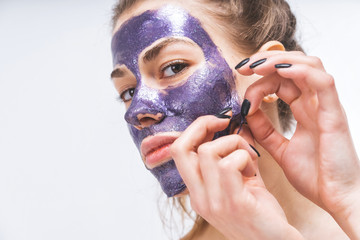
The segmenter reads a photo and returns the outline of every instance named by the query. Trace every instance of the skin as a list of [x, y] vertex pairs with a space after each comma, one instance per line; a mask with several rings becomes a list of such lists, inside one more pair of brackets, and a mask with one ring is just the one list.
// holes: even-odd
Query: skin
[[[338, 98], [332, 77], [326, 73], [319, 59], [296, 52], [272, 51], [281, 49], [281, 43], [271, 42], [264, 45], [259, 52], [250, 57], [250, 61], [235, 73], [235, 81], [239, 95], [243, 94], [253, 103], [247, 118], [249, 129], [244, 128], [239, 135], [231, 134], [212, 141], [215, 134], [228, 126], [230, 120], [207, 116], [199, 117], [186, 128], [172, 145], [171, 153], [178, 170], [188, 189], [193, 209], [210, 223], [209, 227], [194, 239], [303, 239], [347, 239], [345, 233], [352, 239], [360, 239], [360, 234], [357, 224], [360, 220], [360, 208], [357, 200], [360, 196], [360, 170], [359, 161], [353, 146], [345, 116]], [[266, 104], [259, 108], [263, 98], [270, 93], [274, 93], [290, 105], [297, 123], [296, 133], [289, 141], [278, 132], [279, 126], [274, 104]], [[219, 39], [220, 33], [212, 19], [200, 18], [206, 31], [220, 49], [225, 60], [232, 68], [245, 57], [240, 52], [234, 53], [231, 42], [224, 38]], [[163, 1], [148, 1], [134, 7], [120, 18], [114, 32], [128, 19], [149, 9], [156, 9], [163, 5]], [[259, 162], [256, 155], [249, 147], [248, 143], [255, 144], [254, 139], [261, 145], [255, 145], [261, 152], [261, 158]], [[193, 16], [202, 16], [190, 2], [183, 6]], [[253, 69], [248, 68], [253, 62], [267, 57], [266, 62]], [[277, 69], [273, 66], [279, 63], [291, 63], [291, 68]], [[115, 87], [120, 89], [118, 80], [114, 79]]]

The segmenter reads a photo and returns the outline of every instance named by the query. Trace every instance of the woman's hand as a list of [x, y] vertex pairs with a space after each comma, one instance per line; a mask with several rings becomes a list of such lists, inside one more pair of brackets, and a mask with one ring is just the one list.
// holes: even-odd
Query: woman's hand
[[229, 119], [220, 119], [213, 116], [204, 116], [199, 118], [190, 125], [172, 145], [171, 150], [172, 156], [189, 192], [192, 208], [207, 221], [225, 235], [229, 239], [302, 239], [301, 235], [293, 227], [288, 224], [284, 213], [274, 197], [265, 188], [257, 168], [257, 155], [240, 135], [230, 135], [219, 138], [213, 141], [214, 133], [225, 129], [229, 123]]
[[[360, 170], [359, 161], [354, 148], [345, 114], [339, 101], [333, 78], [325, 70], [321, 62], [318, 58], [306, 56], [300, 52], [267, 51], [255, 54], [247, 64], [238, 69], [239, 73], [245, 75], [257, 74], [264, 76], [249, 87], [244, 97], [252, 103], [247, 120], [254, 137], [275, 159], [283, 169], [288, 179], [298, 191], [330, 213], [350, 237], [360, 238], [359, 228], [356, 223], [360, 222]], [[276, 131], [266, 116], [259, 108], [263, 97], [275, 92], [282, 100], [289, 104], [297, 123], [295, 133], [289, 141]], [[254, 68], [248, 67], [262, 59], [267, 59]]]

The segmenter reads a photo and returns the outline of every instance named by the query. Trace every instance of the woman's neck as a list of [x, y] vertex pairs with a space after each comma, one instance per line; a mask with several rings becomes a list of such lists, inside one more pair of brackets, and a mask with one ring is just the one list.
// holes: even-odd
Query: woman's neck
[[306, 239], [348, 239], [347, 237], [329, 214], [296, 191], [292, 185], [288, 181], [282, 170], [273, 158], [259, 145], [255, 146], [261, 151], [261, 157], [258, 162], [261, 176], [263, 179], [268, 191], [272, 193], [279, 203], [284, 211], [289, 223], [301, 232]]
[[203, 230], [203, 231], [198, 232], [190, 239], [193, 240], [227, 240], [227, 238], [223, 235], [216, 229], [212, 226], [210, 224], [206, 223], [206, 225]]

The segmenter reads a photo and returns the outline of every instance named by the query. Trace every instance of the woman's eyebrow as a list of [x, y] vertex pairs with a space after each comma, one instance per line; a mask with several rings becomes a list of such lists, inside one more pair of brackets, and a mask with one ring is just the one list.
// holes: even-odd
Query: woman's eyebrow
[[180, 42], [182, 43], [189, 44], [194, 46], [195, 44], [192, 42], [183, 39], [173, 38], [169, 38], [171, 39], [167, 39], [159, 43], [144, 53], [143, 60], [144, 62], [153, 60], [154, 59], [158, 56], [162, 49], [166, 47], [171, 44]]
[[115, 78], [119, 78], [124, 76], [125, 75], [125, 71], [124, 71], [119, 68], [117, 68], [113, 70], [110, 75], [111, 79]]

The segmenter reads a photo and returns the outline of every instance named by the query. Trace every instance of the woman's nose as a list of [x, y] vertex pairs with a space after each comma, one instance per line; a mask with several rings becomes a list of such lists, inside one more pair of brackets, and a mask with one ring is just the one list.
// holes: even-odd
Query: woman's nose
[[144, 114], [142, 113], [137, 114], [137, 118], [140, 124], [141, 125], [135, 126], [138, 128], [142, 129], [158, 123], [164, 118], [164, 114], [160, 113], [155, 114], [147, 113]]
[[129, 108], [125, 115], [125, 120], [139, 130], [140, 130], [144, 128], [149, 127], [160, 122], [165, 118], [165, 114], [161, 111], [158, 110], [160, 109], [149, 108], [146, 103], [145, 105], [139, 106], [140, 105], [133, 106]]
[[140, 86], [135, 92], [131, 103], [124, 117], [127, 122], [136, 128], [140, 130], [144, 128], [149, 127], [162, 121], [166, 117], [165, 113], [164, 104], [161, 98], [160, 98], [158, 90], [154, 89], [147, 88], [146, 86]]

